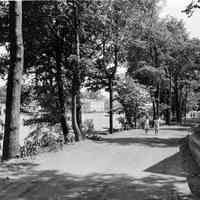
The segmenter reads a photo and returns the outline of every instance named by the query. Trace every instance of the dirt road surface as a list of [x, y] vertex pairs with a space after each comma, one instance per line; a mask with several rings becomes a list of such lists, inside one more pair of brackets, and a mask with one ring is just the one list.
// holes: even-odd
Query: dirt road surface
[[163, 127], [158, 136], [152, 130], [146, 135], [143, 130], [133, 130], [102, 136], [103, 140], [98, 142], [87, 140], [71, 145], [65, 145], [63, 149], [56, 152], [50, 152], [41, 154], [35, 158], [23, 160], [13, 160], [0, 165], [0, 199], [5, 200], [83, 200], [180, 200], [193, 199], [189, 189], [181, 163], [181, 157], [179, 151], [179, 146], [182, 139], [189, 133], [187, 129], [180, 127]]

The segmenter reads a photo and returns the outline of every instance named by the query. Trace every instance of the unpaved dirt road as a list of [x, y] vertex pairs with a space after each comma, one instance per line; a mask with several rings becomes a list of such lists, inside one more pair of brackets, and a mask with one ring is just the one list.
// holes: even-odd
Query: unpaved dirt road
[[5, 200], [82, 200], [159, 200], [163, 200], [192, 199], [181, 164], [179, 149], [180, 140], [188, 134], [187, 129], [180, 127], [163, 127], [159, 134], [155, 136], [152, 130], [147, 135], [141, 130], [132, 130], [104, 136], [102, 141], [98, 142], [86, 140], [72, 145], [65, 145], [63, 151], [44, 153], [31, 160], [14, 160], [0, 165], [0, 199]]

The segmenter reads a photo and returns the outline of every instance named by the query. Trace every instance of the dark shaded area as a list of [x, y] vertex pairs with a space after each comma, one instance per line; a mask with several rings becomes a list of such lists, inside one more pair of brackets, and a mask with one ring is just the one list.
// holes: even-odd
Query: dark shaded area
[[[185, 184], [185, 179], [178, 179], [174, 176], [162, 176], [165, 175], [174, 175], [184, 177], [187, 175], [181, 167], [182, 159], [181, 155], [185, 155], [186, 152], [182, 152], [173, 155], [156, 164], [145, 170], [145, 171], [155, 173], [150, 175], [147, 173], [146, 177], [140, 178], [136, 178], [123, 174], [91, 174], [87, 176], [79, 176], [53, 170], [35, 171], [34, 168], [37, 164], [25, 161], [21, 163], [11, 163], [13, 164], [3, 163], [0, 164], [0, 177], [5, 177], [0, 179], [0, 199], [7, 200], [85, 200], [194, 200], [191, 195], [186, 195], [177, 191], [176, 184]], [[156, 138], [121, 138], [105, 139], [105, 137], [103, 142], [114, 142], [118, 144], [123, 144], [123, 145], [135, 143], [147, 145], [151, 147], [165, 147], [176, 146], [181, 143], [184, 139], [176, 138], [170, 138], [166, 139]], [[16, 179], [11, 176], [7, 179], [3, 174], [9, 171]], [[24, 174], [26, 176], [20, 176]]]
[[128, 176], [124, 174], [93, 174], [86, 176], [82, 177], [64, 173], [60, 173], [57, 171], [31, 171], [31, 174], [25, 177], [14, 180], [15, 179], [4, 180], [6, 179], [0, 179], [0, 199], [7, 200], [79, 200], [123, 200], [175, 200], [192, 199], [192, 196], [186, 196], [182, 193], [178, 193], [174, 184], [181, 183], [184, 181], [179, 181], [175, 178], [164, 178], [158, 175], [151, 175], [147, 177], [139, 179], [134, 178]]
[[25, 161], [24, 162], [16, 163], [11, 163], [1, 162], [0, 165], [0, 176], [6, 176], [4, 175], [8, 172], [14, 176], [23, 175], [23, 173], [33, 170], [31, 169], [39, 164], [37, 164]]
[[193, 155], [190, 150], [188, 141], [189, 137], [186, 137], [183, 144], [181, 145], [180, 150], [182, 157], [181, 155], [182, 160], [182, 164], [184, 169], [187, 174], [187, 181], [190, 188], [190, 189], [194, 195], [198, 199], [200, 199], [200, 168], [198, 164], [194, 158]]
[[182, 177], [186, 177], [187, 175], [187, 174], [183, 168], [182, 165], [182, 154], [179, 152], [169, 157], [154, 165], [145, 170], [145, 171], [150, 172], [163, 174], [168, 175], [173, 175]]
[[182, 141], [182, 139], [178, 138], [164, 138], [150, 137], [152, 138], [146, 137], [129, 137], [125, 138], [103, 138], [103, 142], [112, 143], [114, 143], [122, 145], [138, 144], [145, 145], [151, 147], [174, 147], [180, 145]]
[[[105, 127], [103, 127], [103, 130], [95, 131], [94, 132], [95, 134], [104, 135], [108, 135], [109, 133], [109, 128]], [[120, 129], [113, 128], [113, 133], [121, 131]]]
[[108, 135], [109, 134], [107, 130], [103, 131], [94, 131], [93, 135], [94, 134], [103, 135]]
[[161, 127], [160, 130], [174, 131], [189, 131], [190, 129], [190, 127], [186, 126], [177, 127], [171, 126], [167, 126], [165, 127]]

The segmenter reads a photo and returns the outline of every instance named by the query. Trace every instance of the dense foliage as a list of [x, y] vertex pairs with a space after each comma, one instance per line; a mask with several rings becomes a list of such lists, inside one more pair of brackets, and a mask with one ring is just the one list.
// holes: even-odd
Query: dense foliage
[[149, 110], [148, 105], [150, 102], [150, 97], [148, 93], [145, 89], [145, 87], [136, 82], [132, 79], [127, 77], [125, 80], [120, 80], [118, 83], [117, 89], [116, 100], [120, 103], [121, 107], [118, 108], [117, 112], [120, 113], [124, 113], [125, 115], [125, 120], [129, 128], [136, 128], [137, 126], [137, 120], [142, 118], [145, 114], [149, 114], [150, 112], [150, 108]]
[[[113, 130], [112, 120], [114, 112], [113, 102], [117, 100], [123, 107], [129, 125], [133, 127], [143, 111], [143, 107], [151, 101], [154, 118], [163, 115], [168, 124], [173, 119], [180, 123], [188, 111], [198, 106], [199, 98], [199, 63], [200, 41], [196, 39], [190, 39], [182, 21], [169, 17], [163, 19], [159, 18], [159, 0], [139, 0], [135, 1], [127, 0], [94, 1], [90, 0], [84, 1], [72, 0], [68, 1], [23, 1], [23, 24], [22, 28], [24, 41], [24, 76], [25, 80], [21, 97], [22, 108], [34, 102], [40, 109], [39, 118], [30, 120], [31, 123], [42, 122], [49, 122], [52, 126], [60, 122], [65, 138], [69, 129], [68, 113], [72, 115], [72, 124], [77, 140], [81, 140], [81, 88], [85, 87], [92, 91], [106, 90], [109, 94], [110, 134]], [[8, 3], [1, 1], [0, 6], [0, 45], [9, 49], [9, 36]], [[9, 54], [0, 56], [1, 67], [0, 72], [1, 76], [5, 78], [7, 73]], [[185, 12], [190, 13], [194, 8], [198, 8], [199, 2], [192, 2], [187, 8]], [[117, 74], [124, 65], [128, 70], [123, 80]], [[148, 98], [144, 97], [142, 93], [148, 94]]]

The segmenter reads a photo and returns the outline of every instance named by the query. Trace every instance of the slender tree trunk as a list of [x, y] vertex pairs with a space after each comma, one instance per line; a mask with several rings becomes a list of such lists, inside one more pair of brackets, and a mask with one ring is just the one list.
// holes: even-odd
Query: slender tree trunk
[[80, 130], [82, 129], [82, 113], [81, 98], [80, 91], [79, 89], [79, 94], [77, 96], [77, 123]]
[[69, 131], [69, 127], [67, 123], [66, 117], [67, 116], [62, 114], [60, 120], [61, 125], [63, 133], [64, 139], [65, 144], [67, 141], [67, 136]]
[[181, 123], [181, 114], [182, 116], [181, 111], [181, 103], [180, 105], [181, 102], [179, 92], [178, 84], [178, 80], [176, 78], [175, 83], [175, 91], [174, 89], [175, 97], [175, 105], [176, 119], [178, 123]]
[[180, 88], [179, 104], [179, 123], [182, 124], [182, 116], [184, 108], [183, 103], [184, 103], [183, 94], [182, 95], [183, 90], [182, 92], [183, 88]]
[[109, 127], [110, 125], [109, 129], [109, 133], [112, 134], [113, 132], [113, 91], [112, 80], [110, 77], [109, 82]]
[[153, 124], [156, 117], [156, 107], [155, 98], [153, 98], [153, 103], [152, 101], [153, 105]]
[[172, 113], [172, 75], [170, 72], [170, 93], [169, 97], [170, 103], [169, 101], [170, 111], [170, 121], [171, 123]]
[[23, 42], [22, 29], [22, 1], [10, 1], [9, 3], [10, 31], [9, 35], [10, 43], [10, 65], [8, 75], [7, 87], [6, 108], [5, 129], [4, 133], [3, 150], [2, 160], [5, 160], [16, 157], [16, 155], [19, 155], [19, 139], [20, 117], [20, 106], [21, 88], [22, 72], [23, 74], [24, 54]]
[[186, 85], [186, 90], [185, 103], [185, 119], [186, 121], [187, 113], [187, 108], [188, 100], [188, 96], [190, 93], [190, 83], [187, 87]]
[[159, 106], [160, 108], [160, 83], [158, 83], [157, 86], [157, 93], [155, 99], [156, 99], [155, 106], [156, 113], [156, 117], [158, 117], [160, 113]]
[[135, 130], [137, 127], [137, 121], [138, 107], [138, 101], [139, 100], [135, 99], [135, 109], [134, 113], [135, 112], [134, 116], [134, 120]]
[[[155, 114], [154, 117], [158, 117], [160, 113], [159, 107], [161, 106], [159, 106], [160, 102], [160, 79], [158, 83], [157, 82], [156, 90], [158, 91], [156, 91], [154, 106], [155, 110]], [[153, 41], [153, 47], [152, 51], [153, 50], [152, 52], [154, 52], [152, 55], [154, 66], [155, 68], [159, 69], [159, 57], [158, 59], [159, 54], [157, 48], [156, 44], [155, 46], [155, 41]]]
[[137, 117], [135, 115], [134, 120], [135, 130], [137, 127]]
[[[168, 125], [170, 125], [170, 108], [168, 108], [165, 113], [165, 118], [167, 126]], [[167, 104], [169, 107], [169, 98]]]
[[171, 121], [172, 113], [172, 76], [170, 72], [170, 82], [169, 91], [168, 104], [169, 108], [167, 110], [167, 120], [166, 121], [167, 125], [170, 125]]
[[77, 56], [77, 67], [76, 65], [73, 72], [72, 91], [72, 121], [73, 129], [75, 133], [76, 141], [79, 141], [83, 139], [82, 134], [79, 127], [77, 113], [77, 95], [81, 94], [80, 93], [80, 78], [79, 74], [80, 56], [80, 48], [79, 29], [79, 17], [78, 2], [74, 1], [73, 2], [74, 12], [74, 16], [75, 34], [75, 52]]
[[186, 87], [186, 91], [185, 98], [183, 104], [184, 116], [184, 120], [186, 120], [187, 109], [187, 105], [188, 91]]

